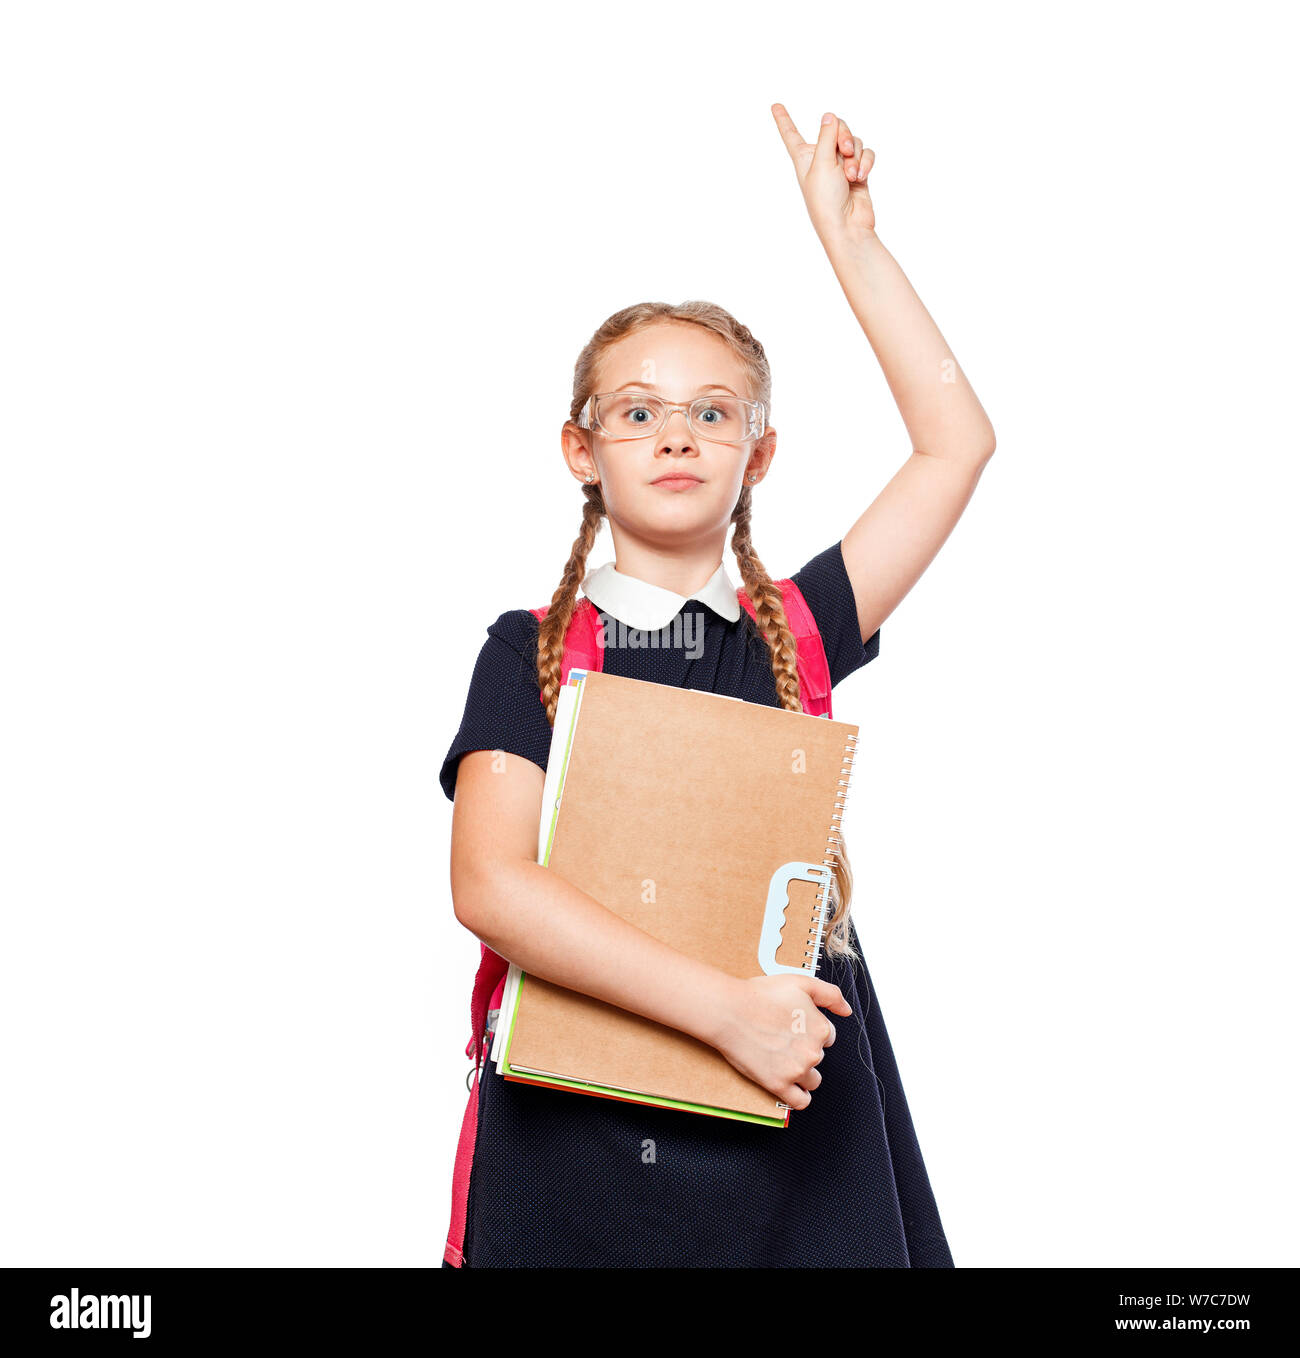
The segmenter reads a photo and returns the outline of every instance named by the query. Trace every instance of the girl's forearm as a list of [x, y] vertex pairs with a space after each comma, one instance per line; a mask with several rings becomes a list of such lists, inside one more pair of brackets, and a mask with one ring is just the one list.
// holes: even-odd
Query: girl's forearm
[[463, 884], [455, 902], [458, 917], [489, 947], [527, 972], [678, 1029], [712, 1045], [726, 1027], [728, 1003], [737, 980], [719, 969], [685, 955], [614, 914], [589, 895], [540, 863], [521, 861], [495, 862], [471, 883]]
[[899, 265], [873, 231], [828, 233], [822, 242], [845, 295], [875, 353], [916, 451], [955, 461], [980, 463], [992, 454], [995, 438], [991, 422], [938, 328]]

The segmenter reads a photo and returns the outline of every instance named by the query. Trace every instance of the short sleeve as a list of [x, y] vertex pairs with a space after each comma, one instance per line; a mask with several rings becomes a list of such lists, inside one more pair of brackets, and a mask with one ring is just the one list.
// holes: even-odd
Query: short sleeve
[[513, 610], [502, 614], [487, 630], [487, 638], [480, 651], [472, 676], [460, 726], [441, 768], [440, 783], [448, 799], [454, 800], [458, 766], [461, 755], [476, 750], [504, 750], [536, 762], [543, 771], [547, 768], [552, 731], [540, 698], [536, 672], [537, 618], [528, 610]]
[[833, 687], [878, 655], [880, 635], [879, 629], [863, 644], [861, 637], [855, 597], [843, 558], [839, 541], [814, 557], [792, 577], [803, 595], [821, 633]]

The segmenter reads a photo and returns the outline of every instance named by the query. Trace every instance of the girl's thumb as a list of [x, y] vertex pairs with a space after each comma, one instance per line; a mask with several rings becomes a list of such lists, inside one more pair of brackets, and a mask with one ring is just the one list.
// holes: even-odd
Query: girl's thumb
[[851, 1016], [852, 1010], [839, 987], [829, 982], [816, 978], [810, 977], [807, 992], [819, 1008], [826, 1008], [845, 1016]]
[[839, 135], [840, 119], [832, 113], [824, 115], [815, 149], [814, 160], [831, 166], [835, 166], [836, 150]]

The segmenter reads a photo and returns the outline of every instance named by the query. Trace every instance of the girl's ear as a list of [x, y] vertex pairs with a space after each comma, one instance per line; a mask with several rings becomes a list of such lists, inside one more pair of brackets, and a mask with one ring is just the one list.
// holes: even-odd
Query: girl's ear
[[590, 447], [590, 431], [585, 430], [572, 421], [566, 421], [561, 434], [562, 454], [566, 463], [576, 480], [587, 484], [590, 477], [593, 481], [599, 475]]
[[745, 479], [747, 485], [755, 484], [750, 477], [757, 477], [760, 481], [766, 473], [775, 455], [777, 435], [775, 428], [769, 427], [767, 431], [757, 440], [746, 464]]

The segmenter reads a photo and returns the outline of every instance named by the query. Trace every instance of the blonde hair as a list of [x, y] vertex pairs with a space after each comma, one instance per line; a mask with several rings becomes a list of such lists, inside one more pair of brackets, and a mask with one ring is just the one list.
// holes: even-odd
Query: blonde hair
[[[697, 325], [721, 337], [740, 360], [752, 385], [751, 397], [770, 410], [771, 372], [763, 347], [747, 328], [719, 306], [702, 300], [679, 303], [639, 303], [613, 314], [596, 331], [581, 352], [576, 363], [570, 417], [575, 423], [596, 387], [598, 363], [608, 346], [655, 323], [676, 322]], [[758, 630], [769, 648], [777, 695], [783, 709], [802, 712], [795, 640], [788, 626], [781, 593], [754, 550], [751, 533], [752, 489], [746, 484], [733, 511], [733, 547], [746, 592], [754, 606]], [[583, 485], [584, 501], [581, 526], [548, 611], [539, 626], [537, 657], [538, 682], [545, 701], [547, 720], [553, 727], [561, 683], [564, 640], [578, 601], [578, 589], [586, 573], [586, 563], [606, 513], [600, 484]], [[853, 877], [843, 838], [834, 831], [831, 906], [825, 924], [824, 947], [828, 954], [857, 958], [848, 929]]]

